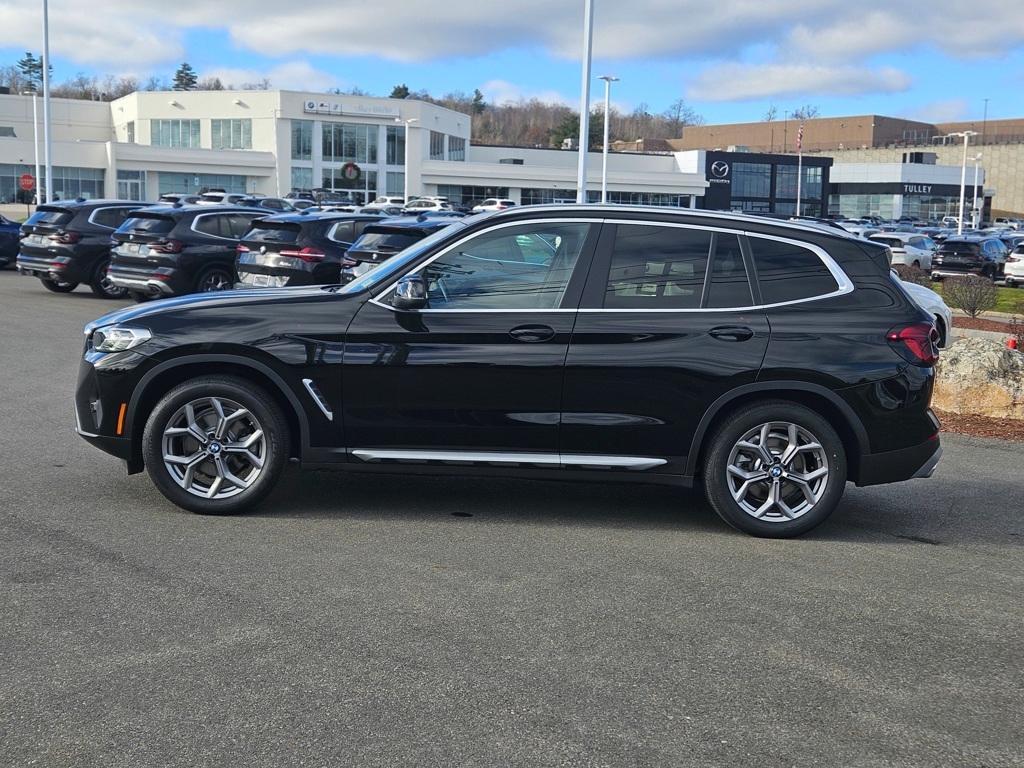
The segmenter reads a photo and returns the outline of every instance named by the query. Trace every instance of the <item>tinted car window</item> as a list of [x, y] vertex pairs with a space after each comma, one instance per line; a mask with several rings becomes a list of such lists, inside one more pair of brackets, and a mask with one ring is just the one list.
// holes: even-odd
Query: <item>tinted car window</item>
[[119, 233], [141, 232], [151, 234], [165, 234], [170, 232], [174, 227], [176, 222], [172, 217], [143, 215], [143, 216], [136, 215], [126, 220], [118, 229]]
[[604, 304], [605, 308], [658, 309], [678, 309], [699, 308], [712, 239], [712, 234], [706, 231], [653, 225], [619, 225], [617, 228]]
[[193, 224], [193, 228], [198, 232], [217, 237], [231, 238], [232, 235], [229, 223], [226, 215], [221, 214], [208, 215], [198, 216]]
[[[871, 240], [893, 248], [904, 248], [904, 242], [900, 238], [890, 237], [885, 237], [877, 235], [872, 235], [869, 240]], [[910, 242], [913, 243], [912, 239]]]
[[95, 224], [113, 229], [117, 229], [125, 220], [126, 216], [130, 213], [132, 209], [116, 207], [97, 209], [91, 217], [91, 221]]
[[408, 234], [375, 232], [366, 232], [352, 245], [352, 250], [361, 251], [376, 251], [396, 253], [411, 245], [421, 238], [420, 236]]
[[425, 267], [423, 273], [428, 285], [429, 308], [434, 309], [497, 309], [558, 308], [590, 227], [584, 223], [534, 223], [487, 232], [469, 240]]
[[298, 224], [279, 222], [257, 222], [244, 236], [244, 240], [248, 242], [277, 243], [291, 244], [296, 242], [300, 233], [300, 228]]
[[738, 237], [731, 234], [716, 234], [712, 264], [706, 306], [712, 308], [734, 308], [751, 306], [753, 302], [749, 280], [743, 260]]
[[241, 239], [252, 225], [253, 221], [263, 216], [264, 214], [233, 213], [226, 216], [228, 230], [230, 234], [225, 236], [235, 239]]
[[350, 243], [355, 239], [354, 230], [354, 223], [351, 221], [344, 221], [334, 224], [331, 228], [328, 235], [329, 239], [336, 242]]
[[41, 224], [58, 226], [62, 226], [70, 222], [74, 217], [72, 212], [65, 210], [38, 210], [29, 217], [25, 223], [27, 225], [34, 225]]
[[750, 241], [763, 302], [769, 304], [800, 300], [832, 293], [838, 289], [838, 284], [821, 259], [812, 251], [795, 244], [751, 236]]

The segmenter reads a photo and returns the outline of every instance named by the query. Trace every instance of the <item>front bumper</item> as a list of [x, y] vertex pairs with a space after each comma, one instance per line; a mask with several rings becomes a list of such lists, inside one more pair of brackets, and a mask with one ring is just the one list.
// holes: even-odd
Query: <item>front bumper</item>
[[948, 278], [965, 277], [971, 275], [978, 276], [982, 276], [985, 270], [981, 267], [968, 269], [959, 269], [939, 268], [933, 268], [931, 271], [932, 278]]

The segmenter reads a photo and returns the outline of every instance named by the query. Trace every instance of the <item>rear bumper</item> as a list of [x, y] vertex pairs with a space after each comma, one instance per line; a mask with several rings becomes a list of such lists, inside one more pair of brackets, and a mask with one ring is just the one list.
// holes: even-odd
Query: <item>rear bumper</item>
[[934, 472], [942, 456], [942, 450], [938, 434], [935, 437], [917, 445], [893, 451], [864, 455], [860, 456], [860, 470], [856, 485], [861, 486], [876, 485], [930, 477]]
[[108, 277], [111, 283], [118, 287], [140, 292], [153, 296], [168, 296], [174, 293], [173, 289], [167, 282], [150, 278], [134, 277], [129, 277], [108, 272]]

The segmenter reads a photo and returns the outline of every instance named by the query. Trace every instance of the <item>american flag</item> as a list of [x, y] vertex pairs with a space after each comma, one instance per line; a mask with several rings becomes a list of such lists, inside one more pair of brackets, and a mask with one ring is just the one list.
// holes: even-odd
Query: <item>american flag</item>
[[796, 142], [798, 152], [802, 152], [802, 141], [804, 129], [804, 125], [802, 121], [798, 129], [797, 139], [797, 144]]

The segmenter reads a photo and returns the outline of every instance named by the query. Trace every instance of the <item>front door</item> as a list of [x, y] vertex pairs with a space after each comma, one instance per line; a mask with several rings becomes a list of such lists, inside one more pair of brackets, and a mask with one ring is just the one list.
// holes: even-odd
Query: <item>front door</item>
[[563, 454], [609, 454], [619, 456], [623, 467], [684, 475], [691, 437], [709, 405], [728, 390], [754, 381], [766, 351], [770, 327], [763, 311], [756, 310], [738, 233], [672, 224], [608, 223], [604, 226], [568, 351], [563, 402], [561, 449]]
[[423, 310], [401, 311], [391, 306], [391, 287], [361, 308], [347, 332], [343, 371], [344, 420], [347, 446], [357, 459], [368, 461], [384, 459], [516, 462], [524, 452], [537, 464], [557, 466], [559, 414], [564, 361], [598, 226], [591, 221], [562, 219], [498, 225], [454, 243], [414, 270], [428, 281], [428, 306]]

